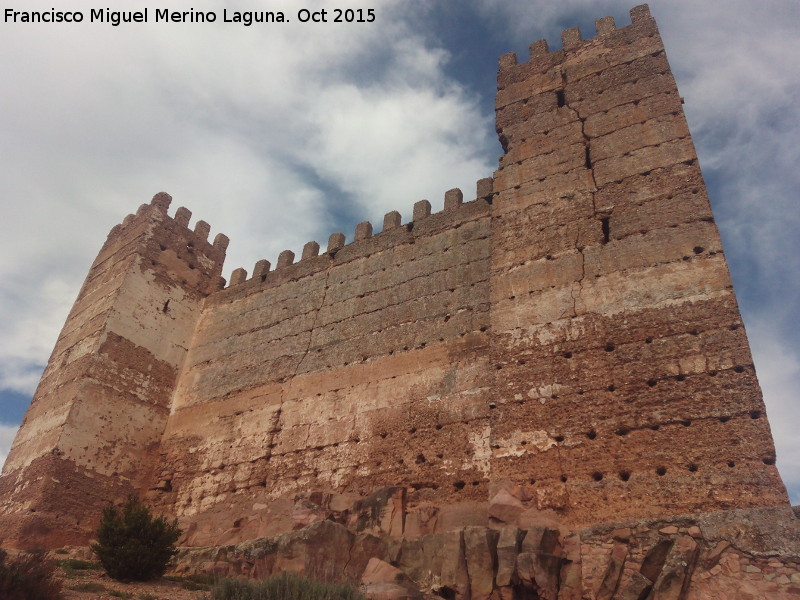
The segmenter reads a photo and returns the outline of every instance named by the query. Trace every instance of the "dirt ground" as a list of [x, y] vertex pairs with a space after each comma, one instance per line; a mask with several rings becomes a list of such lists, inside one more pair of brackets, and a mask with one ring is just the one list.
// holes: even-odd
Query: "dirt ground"
[[125, 583], [113, 580], [100, 568], [73, 568], [66, 560], [61, 560], [61, 565], [57, 571], [57, 577], [63, 581], [62, 595], [65, 600], [114, 600], [118, 599], [143, 600], [199, 600], [209, 598], [208, 587], [188, 579], [168, 576], [152, 582], [133, 582]]

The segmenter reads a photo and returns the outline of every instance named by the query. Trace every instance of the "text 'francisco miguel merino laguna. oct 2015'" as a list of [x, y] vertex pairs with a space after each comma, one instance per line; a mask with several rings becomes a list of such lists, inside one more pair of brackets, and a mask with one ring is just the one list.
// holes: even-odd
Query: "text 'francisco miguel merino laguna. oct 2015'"
[[87, 11], [64, 11], [52, 9], [48, 11], [29, 11], [6, 8], [3, 13], [5, 23], [40, 24], [69, 23], [103, 23], [115, 26], [138, 23], [231, 23], [247, 26], [258, 24], [298, 22], [303, 23], [373, 23], [376, 19], [376, 10], [371, 8], [367, 9], [325, 9], [311, 10], [303, 7], [290, 14], [283, 11], [242, 11], [223, 9], [220, 15], [217, 11], [201, 11], [193, 9], [186, 11], [176, 11], [168, 9], [150, 9], [146, 8], [136, 11], [118, 11], [107, 8], [91, 9]]

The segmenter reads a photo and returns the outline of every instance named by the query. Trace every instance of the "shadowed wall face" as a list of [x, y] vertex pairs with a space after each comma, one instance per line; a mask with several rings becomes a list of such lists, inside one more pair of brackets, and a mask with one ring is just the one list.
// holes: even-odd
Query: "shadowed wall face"
[[[216, 545], [260, 537], [309, 523], [294, 499], [318, 491], [328, 507], [346, 507], [386, 486], [395, 486], [384, 534], [408, 537], [490, 522], [486, 502], [501, 484], [516, 494], [512, 504], [572, 527], [726, 509], [787, 504], [753, 365], [693, 145], [655, 23], [644, 5], [632, 11], [632, 24], [618, 30], [609, 18], [598, 20], [598, 37], [583, 42], [577, 29], [564, 31], [562, 51], [550, 52], [542, 41], [531, 46], [531, 60], [518, 65], [515, 55], [500, 57], [496, 127], [505, 151], [493, 179], [480, 180], [474, 200], [465, 203], [459, 190], [447, 192], [444, 210], [432, 215], [427, 200], [416, 203], [412, 223], [401, 225], [398, 213], [389, 213], [379, 234], [363, 222], [349, 245], [342, 234], [331, 235], [326, 251], [310, 241], [295, 264], [293, 252], [282, 252], [275, 269], [259, 260], [251, 276], [237, 268], [226, 290], [218, 282], [227, 238], [207, 243], [208, 225], [200, 221], [192, 233], [186, 208], [169, 218], [161, 194], [111, 233], [72, 311], [5, 468], [2, 511], [15, 539], [43, 538], [71, 517], [69, 540], [87, 536], [103, 502], [137, 488], [162, 510], [181, 517], [188, 545]], [[70, 508], [60, 515], [48, 503], [65, 484], [58, 471], [69, 472]]]

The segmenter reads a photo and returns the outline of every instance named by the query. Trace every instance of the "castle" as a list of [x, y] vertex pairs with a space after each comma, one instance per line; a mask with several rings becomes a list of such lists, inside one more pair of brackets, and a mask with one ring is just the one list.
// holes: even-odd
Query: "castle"
[[493, 177], [480, 180], [472, 199], [456, 189], [446, 192], [443, 211], [432, 213], [429, 201], [416, 202], [408, 224], [395, 212], [386, 214], [379, 234], [368, 221], [357, 225], [352, 241], [335, 232], [324, 247], [309, 241], [298, 260], [291, 251], [233, 273], [227, 287], [221, 275], [228, 239], [200, 220], [190, 229], [191, 211], [180, 207], [169, 217], [170, 196], [162, 192], [112, 230], [81, 288], [6, 462], [0, 484], [0, 537], [13, 548], [84, 545], [96, 528], [103, 505], [136, 492], [162, 512], [177, 515], [184, 530], [182, 564], [253, 575], [286, 568], [357, 581], [379, 563], [397, 571], [385, 585], [401, 586], [411, 596], [425, 588], [447, 598], [531, 597], [554, 598], [709, 598], [752, 587], [752, 598], [799, 596], [797, 521], [778, 473], [770, 430], [722, 248], [679, 97], [655, 22], [644, 4], [631, 10], [632, 24], [618, 29], [610, 17], [597, 20], [597, 37], [584, 41], [577, 27], [563, 32], [561, 51], [536, 41], [526, 63], [509, 54], [500, 58], [495, 124], [505, 153]]

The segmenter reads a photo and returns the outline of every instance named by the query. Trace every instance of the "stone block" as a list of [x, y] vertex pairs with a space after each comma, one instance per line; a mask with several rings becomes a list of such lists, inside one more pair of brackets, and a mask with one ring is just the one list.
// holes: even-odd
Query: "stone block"
[[470, 597], [476, 600], [488, 600], [492, 595], [495, 585], [494, 577], [497, 560], [497, 550], [498, 532], [484, 527], [465, 527], [463, 533], [464, 551], [470, 586]]

